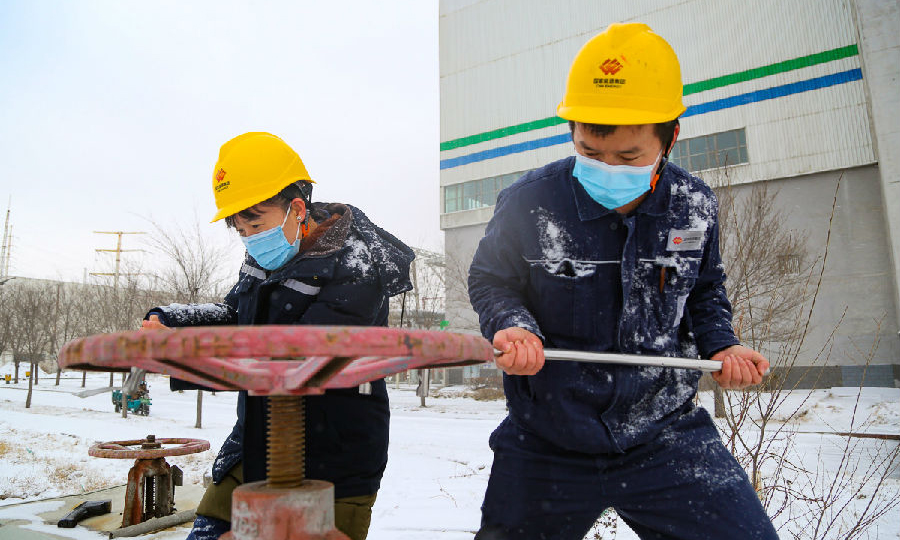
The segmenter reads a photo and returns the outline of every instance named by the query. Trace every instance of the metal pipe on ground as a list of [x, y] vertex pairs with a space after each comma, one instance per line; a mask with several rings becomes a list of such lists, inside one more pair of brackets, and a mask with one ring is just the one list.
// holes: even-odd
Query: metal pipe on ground
[[109, 532], [109, 539], [115, 538], [131, 537], [154, 532], [178, 525], [195, 519], [196, 513], [196, 509], [179, 512], [168, 516], [151, 519], [138, 524], [114, 530]]

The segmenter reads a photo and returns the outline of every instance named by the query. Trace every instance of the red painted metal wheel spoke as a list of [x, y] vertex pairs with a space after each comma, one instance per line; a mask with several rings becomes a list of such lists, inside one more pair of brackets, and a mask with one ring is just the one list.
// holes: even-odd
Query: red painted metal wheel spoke
[[351, 387], [410, 369], [470, 364], [493, 361], [493, 348], [482, 337], [439, 331], [410, 330], [374, 327], [276, 326], [197, 327], [169, 330], [138, 331], [92, 336], [67, 343], [58, 356], [63, 368], [108, 371], [123, 371], [135, 366], [220, 390], [246, 389], [255, 395], [296, 395], [321, 393], [330, 388]]

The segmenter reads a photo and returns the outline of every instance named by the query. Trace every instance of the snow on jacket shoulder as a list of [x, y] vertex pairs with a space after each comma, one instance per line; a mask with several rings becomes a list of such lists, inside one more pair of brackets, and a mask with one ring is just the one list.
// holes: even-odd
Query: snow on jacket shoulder
[[[409, 266], [415, 256], [412, 250], [392, 235], [372, 223], [361, 210], [348, 205], [315, 203], [311, 207], [313, 219], [320, 224], [301, 245], [301, 252], [281, 268], [270, 272], [260, 268], [249, 255], [241, 267], [238, 281], [221, 304], [173, 305], [156, 308], [150, 313], [160, 313], [163, 324], [187, 326], [209, 324], [263, 325], [270, 324], [386, 326], [389, 297], [411, 289]], [[357, 388], [330, 390], [323, 395], [306, 397], [306, 469], [308, 478], [327, 480], [335, 484], [336, 497], [367, 495], [377, 491], [386, 463], [389, 413], [385, 382], [373, 381], [371, 395], [360, 394]], [[243, 460], [245, 482], [265, 479], [265, 440], [266, 398], [249, 396], [241, 391], [238, 402], [238, 420], [232, 433], [225, 442], [214, 465], [213, 477], [217, 482], [238, 462]], [[180, 389], [174, 381], [172, 389]]]
[[[490, 340], [497, 331], [510, 326], [524, 327], [541, 337], [548, 348], [675, 356], [707, 356], [737, 342], [731, 327], [731, 308], [724, 290], [725, 276], [718, 249], [717, 203], [713, 191], [700, 180], [670, 163], [654, 190], [633, 213], [623, 216], [594, 202], [571, 173], [575, 159], [570, 157], [528, 173], [499, 195], [495, 211], [476, 253], [469, 273], [469, 294], [484, 336]], [[649, 440], [693, 397], [700, 374], [694, 371], [549, 361], [534, 377], [504, 376], [512, 420], [562, 447], [585, 452], [617, 452]]]

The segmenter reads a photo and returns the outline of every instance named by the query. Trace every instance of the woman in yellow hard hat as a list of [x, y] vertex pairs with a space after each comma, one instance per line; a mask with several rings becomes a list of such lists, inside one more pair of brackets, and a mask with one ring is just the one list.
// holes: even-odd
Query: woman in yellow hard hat
[[[412, 250], [390, 234], [373, 224], [359, 209], [345, 204], [311, 202], [312, 180], [296, 152], [275, 135], [255, 132], [239, 136], [223, 145], [211, 179], [218, 209], [212, 221], [223, 220], [238, 232], [248, 252], [237, 281], [222, 303], [191, 306], [176, 304], [151, 309], [143, 328], [175, 327], [220, 324], [286, 324], [387, 326], [389, 297], [411, 289], [409, 266], [414, 257]], [[387, 460], [389, 410], [386, 386], [383, 379], [357, 389], [328, 390], [323, 396], [305, 396], [305, 430], [313, 435], [306, 440], [306, 473], [309, 478], [329, 481], [335, 485], [335, 525], [354, 540], [366, 538], [372, 507]], [[232, 490], [242, 483], [266, 479], [266, 398], [249, 396], [243, 391], [239, 393], [236, 425], [220, 450], [213, 467], [213, 482], [197, 509], [197, 516], [189, 540], [215, 539], [230, 529]], [[197, 388], [181, 381], [172, 381], [173, 389]]]
[[712, 190], [699, 179], [666, 161], [678, 133], [678, 118], [684, 111], [679, 61], [669, 44], [644, 24], [614, 24], [586, 43], [573, 61], [558, 116], [570, 121], [575, 155], [531, 171], [499, 195], [495, 210], [469, 270], [469, 295], [485, 336], [503, 353], [496, 362], [503, 371], [509, 414], [489, 439], [495, 459], [482, 508], [482, 525], [476, 540], [581, 539], [609, 506], [643, 539], [777, 539], [777, 535], [743, 470], [724, 446], [708, 413], [694, 405], [700, 371], [570, 362], [544, 363], [543, 347], [660, 356], [701, 356], [723, 361], [723, 369], [712, 376], [725, 389], [759, 384], [769, 362], [757, 352], [741, 346], [733, 331], [718, 243], [717, 203]]

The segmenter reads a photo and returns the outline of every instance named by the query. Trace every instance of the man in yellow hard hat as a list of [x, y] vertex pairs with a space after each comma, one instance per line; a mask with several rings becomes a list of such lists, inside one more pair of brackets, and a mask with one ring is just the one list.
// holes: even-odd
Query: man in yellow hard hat
[[644, 24], [614, 24], [585, 44], [573, 62], [558, 115], [570, 122], [575, 155], [529, 172], [501, 194], [469, 271], [469, 295], [484, 334], [503, 353], [496, 362], [503, 371], [509, 414], [490, 437], [494, 460], [483, 506], [479, 540], [581, 539], [606, 508], [611, 508], [643, 539], [773, 539], [778, 538], [742, 468], [725, 448], [708, 413], [693, 404], [700, 373], [691, 370], [557, 361], [544, 364], [543, 348], [721, 359], [723, 368], [712, 376], [725, 389], [759, 384], [769, 362], [757, 352], [740, 345], [733, 331], [718, 243], [717, 200], [708, 185], [666, 161], [679, 132], [678, 118], [684, 111], [679, 61], [669, 44]]
[[[387, 326], [389, 297], [410, 290], [409, 269], [415, 253], [395, 237], [373, 224], [360, 209], [344, 204], [310, 202], [313, 182], [298, 154], [279, 138], [269, 133], [253, 132], [236, 137], [223, 145], [213, 172], [212, 184], [218, 209], [212, 221], [223, 220], [238, 232], [248, 252], [236, 283], [220, 304], [187, 305], [177, 304], [151, 309], [143, 324], [144, 328], [199, 326], [222, 324], [255, 325], [274, 324]], [[354, 540], [363, 540], [367, 534], [373, 505], [387, 461], [389, 412], [386, 386], [383, 379], [359, 388], [330, 390], [321, 395], [304, 397], [305, 424], [306, 477], [329, 481], [335, 485], [335, 526]], [[199, 505], [190, 540], [213, 540], [230, 529], [232, 491], [242, 483], [266, 479], [266, 398], [249, 396], [244, 390], [238, 396], [237, 423], [220, 450], [213, 467], [213, 482]], [[197, 387], [175, 380], [172, 384], [174, 390]]]

